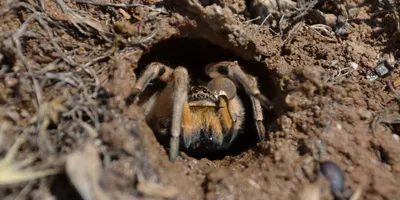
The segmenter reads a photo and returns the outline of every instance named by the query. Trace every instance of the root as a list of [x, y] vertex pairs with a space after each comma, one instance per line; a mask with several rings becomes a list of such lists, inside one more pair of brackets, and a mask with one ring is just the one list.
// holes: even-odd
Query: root
[[19, 169], [31, 164], [37, 158], [33, 157], [29, 157], [19, 162], [12, 164], [17, 154], [18, 150], [21, 145], [26, 139], [26, 135], [24, 134], [18, 137], [16, 141], [6, 155], [0, 162], [0, 185], [16, 184], [17, 183], [28, 181], [48, 176], [57, 174], [62, 171], [58, 169], [50, 169], [38, 171], [28, 170], [21, 170]]

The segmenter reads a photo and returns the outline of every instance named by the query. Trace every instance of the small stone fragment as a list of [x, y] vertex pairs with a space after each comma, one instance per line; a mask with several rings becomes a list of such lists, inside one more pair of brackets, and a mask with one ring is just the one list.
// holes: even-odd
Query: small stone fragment
[[124, 10], [125, 9], [119, 8], [118, 10], [120, 13], [121, 14], [125, 17], [124, 18], [128, 19], [129, 21], [131, 19], [131, 15]]
[[399, 142], [400, 140], [400, 136], [396, 134], [392, 134], [393, 137], [396, 142]]
[[351, 62], [347, 64], [354, 70], [357, 70], [359, 66], [358, 64], [354, 62]]
[[392, 70], [392, 68], [390, 64], [386, 60], [382, 62], [375, 68], [375, 73], [380, 77], [384, 77], [388, 75], [389, 75]]
[[363, 109], [360, 109], [358, 112], [361, 119], [366, 120], [372, 119], [373, 116], [371, 111]]
[[330, 161], [326, 161], [324, 162], [320, 162], [320, 170], [323, 175], [328, 179], [331, 185], [330, 191], [336, 196], [343, 194], [344, 188], [345, 177], [343, 172], [334, 162]]

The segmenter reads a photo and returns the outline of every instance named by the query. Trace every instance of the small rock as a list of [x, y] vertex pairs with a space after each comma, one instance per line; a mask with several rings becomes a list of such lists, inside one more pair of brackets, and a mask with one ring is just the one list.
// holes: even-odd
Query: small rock
[[94, 145], [97, 146], [101, 146], [103, 143], [101, 139], [97, 139], [94, 141]]
[[341, 129], [343, 128], [341, 124], [337, 123], [339, 124], [336, 124], [336, 128], [339, 130], [343, 130]]
[[374, 74], [368, 74], [367, 76], [366, 74], [366, 79], [370, 80], [368, 81], [373, 81], [377, 79], [378, 77], [378, 75]]
[[380, 77], [384, 77], [390, 74], [390, 73], [393, 69], [393, 67], [389, 64], [387, 60], [384, 60], [384, 61], [380, 63], [376, 68], [375, 66], [375, 73]]
[[320, 162], [320, 170], [323, 175], [329, 180], [331, 187], [331, 192], [336, 196], [337, 196], [341, 195], [344, 191], [345, 180], [345, 176], [342, 170], [338, 165], [331, 161], [327, 161], [323, 162]]
[[392, 134], [393, 137], [396, 142], [399, 142], [400, 140], [400, 136], [396, 134]]
[[380, 77], [382, 77], [388, 74], [389, 73], [389, 69], [387, 68], [383, 65], [380, 65], [376, 67], [375, 70], [376, 74]]
[[361, 119], [363, 120], [367, 120], [372, 119], [373, 116], [371, 111], [363, 109], [360, 109], [358, 112], [360, 116]]
[[9, 87], [13, 87], [17, 85], [18, 83], [18, 79], [14, 78], [15, 77], [10, 77], [6, 76], [4, 80], [7, 86]]
[[353, 62], [349, 62], [348, 65], [350, 67], [354, 70], [357, 70], [359, 66], [357, 63]]

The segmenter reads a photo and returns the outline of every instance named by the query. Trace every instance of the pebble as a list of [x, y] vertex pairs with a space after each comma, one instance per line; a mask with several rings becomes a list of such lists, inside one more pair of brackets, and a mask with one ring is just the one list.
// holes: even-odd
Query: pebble
[[360, 115], [361, 119], [365, 120], [372, 119], [373, 116], [371, 111], [364, 109], [359, 109], [358, 114], [359, 112], [359, 117]]
[[13, 87], [17, 85], [18, 83], [18, 79], [17, 79], [13, 77], [8, 77], [6, 76], [4, 80], [4, 81], [8, 87]]
[[357, 70], [359, 66], [358, 64], [354, 62], [351, 62], [347, 64], [354, 70]]
[[343, 128], [341, 124], [337, 123], [339, 124], [336, 124], [336, 128], [339, 130], [343, 130], [341, 129]]
[[331, 192], [334, 193], [339, 193], [344, 191], [344, 187], [345, 177], [343, 172], [338, 165], [331, 161], [326, 161], [324, 162], [320, 162], [320, 168], [321, 172], [329, 181], [331, 185]]
[[393, 137], [396, 142], [399, 142], [400, 140], [400, 136], [396, 134], [392, 134]]

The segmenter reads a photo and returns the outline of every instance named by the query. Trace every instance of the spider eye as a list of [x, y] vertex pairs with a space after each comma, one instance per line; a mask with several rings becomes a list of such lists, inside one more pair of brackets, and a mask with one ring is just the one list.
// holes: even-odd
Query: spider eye
[[198, 93], [199, 90], [198, 89], [194, 89], [194, 93]]
[[205, 89], [203, 89], [203, 93], [207, 93], [207, 90]]

